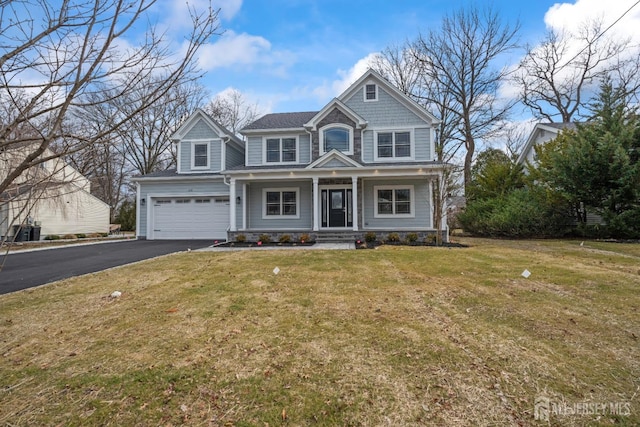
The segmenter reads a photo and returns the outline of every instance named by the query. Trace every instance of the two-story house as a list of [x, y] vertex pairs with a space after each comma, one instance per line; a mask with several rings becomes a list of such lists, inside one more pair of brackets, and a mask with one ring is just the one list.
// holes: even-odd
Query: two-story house
[[[268, 234], [274, 240], [285, 233], [294, 239], [305, 233], [318, 240], [339, 238], [362, 239], [367, 231], [374, 231], [381, 239], [393, 231], [403, 237], [408, 233], [415, 233], [421, 239], [437, 231], [433, 223], [432, 182], [447, 166], [434, 160], [434, 129], [437, 119], [371, 69], [320, 111], [268, 114], [243, 129], [244, 141], [240, 141], [199, 110], [173, 135], [178, 147], [178, 170], [138, 177], [138, 236], [145, 238], [214, 238], [234, 240], [241, 234], [249, 240], [257, 240], [260, 235]], [[447, 239], [446, 216], [441, 226]]]

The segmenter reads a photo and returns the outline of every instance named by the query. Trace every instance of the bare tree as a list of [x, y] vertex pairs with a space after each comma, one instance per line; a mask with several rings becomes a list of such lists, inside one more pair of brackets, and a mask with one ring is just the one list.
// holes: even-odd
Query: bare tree
[[465, 187], [469, 184], [472, 161], [478, 140], [489, 138], [507, 116], [515, 101], [499, 100], [498, 89], [508, 76], [509, 72], [506, 67], [499, 68], [495, 64], [501, 55], [516, 47], [516, 37], [520, 25], [512, 26], [501, 21], [497, 13], [490, 8], [480, 10], [472, 8], [467, 10], [463, 9], [444, 17], [440, 27], [420, 36], [413, 46], [413, 50], [422, 63], [424, 82], [427, 86], [425, 103], [437, 106], [440, 117], [445, 117], [441, 137], [462, 140], [465, 150], [463, 171]]
[[458, 132], [460, 125], [460, 116], [453, 113], [456, 107], [452, 93], [437, 80], [428, 79], [424, 66], [424, 62], [418, 55], [412, 44], [408, 43], [401, 47], [392, 46], [385, 49], [376, 58], [370, 66], [397, 87], [404, 93], [431, 112], [441, 120], [436, 126], [436, 137], [433, 142], [436, 156], [435, 160], [442, 163], [445, 167], [442, 176], [437, 176], [432, 182], [432, 200], [434, 208], [433, 222], [437, 232], [437, 244], [441, 244], [442, 221], [444, 217], [449, 196], [457, 190], [457, 176], [459, 169], [454, 164], [458, 162], [457, 155], [463, 144]]
[[[182, 46], [180, 55], [173, 55], [163, 40], [164, 36], [150, 26], [140, 46], [129, 45], [124, 38], [135, 26], [143, 23], [146, 14], [156, 0], [65, 0], [53, 3], [43, 0], [22, 1], [9, 0], [0, 3], [0, 100], [14, 114], [0, 118], [0, 152], [13, 151], [12, 164], [0, 177], [0, 194], [4, 192], [26, 171], [43, 162], [72, 153], [97, 143], [136, 120], [173, 88], [198, 76], [195, 60], [198, 49], [217, 32], [217, 12], [211, 8], [198, 12], [191, 9], [192, 27]], [[137, 97], [135, 107], [106, 121], [101, 132], [90, 134], [76, 131], [72, 118], [84, 110], [102, 103], [113, 103], [133, 92]], [[133, 91], [152, 76], [155, 83], [150, 91]], [[20, 133], [15, 131], [26, 126], [36, 131], [31, 133]]]
[[574, 34], [567, 31], [550, 30], [540, 44], [529, 48], [521, 63], [521, 68], [513, 77], [515, 84], [521, 88], [521, 100], [538, 120], [567, 123], [584, 118], [584, 111], [600, 81], [607, 76], [614, 78], [617, 85], [624, 88], [625, 96], [634, 97], [637, 93], [640, 86], [640, 51], [627, 40], [608, 36], [601, 20], [592, 20], [583, 24], [578, 32]]
[[260, 109], [257, 103], [250, 103], [242, 93], [236, 89], [232, 89], [219, 94], [203, 109], [219, 123], [235, 134], [236, 134], [245, 126], [256, 120], [260, 115]]

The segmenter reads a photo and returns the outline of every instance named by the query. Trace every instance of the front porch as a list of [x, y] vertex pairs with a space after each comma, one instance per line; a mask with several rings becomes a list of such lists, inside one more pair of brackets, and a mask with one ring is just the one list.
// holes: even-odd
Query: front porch
[[[230, 200], [228, 241], [237, 241], [239, 237], [247, 241], [258, 241], [266, 239], [276, 243], [282, 239], [292, 241], [308, 240], [333, 242], [365, 240], [366, 233], [375, 233], [378, 241], [385, 241], [390, 233], [394, 233], [401, 240], [424, 241], [437, 232], [433, 224], [432, 190], [433, 180], [439, 171], [419, 165], [408, 165], [404, 171], [394, 167], [378, 167], [358, 168], [334, 167], [323, 169], [302, 168], [287, 170], [254, 170], [234, 172], [229, 178]], [[443, 220], [443, 238], [447, 237], [446, 224]]]

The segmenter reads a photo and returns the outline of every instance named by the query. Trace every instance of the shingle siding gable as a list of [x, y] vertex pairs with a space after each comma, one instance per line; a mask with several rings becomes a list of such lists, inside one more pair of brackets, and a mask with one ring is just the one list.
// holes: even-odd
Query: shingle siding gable
[[357, 91], [344, 103], [350, 108], [365, 119], [368, 123], [368, 127], [375, 127], [424, 126], [426, 122], [389, 94], [382, 87], [378, 86], [378, 100], [371, 102], [364, 102], [362, 89]]

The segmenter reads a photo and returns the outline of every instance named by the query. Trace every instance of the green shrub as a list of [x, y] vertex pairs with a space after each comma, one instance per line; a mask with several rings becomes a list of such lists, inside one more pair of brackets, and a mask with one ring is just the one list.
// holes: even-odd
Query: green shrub
[[238, 234], [235, 239], [236, 241], [237, 242], [242, 243], [246, 242], [246, 235], [242, 234]]
[[367, 242], [371, 243], [376, 241], [377, 239], [376, 233], [370, 231], [366, 233], [364, 238], [366, 242]]
[[279, 237], [279, 242], [282, 243], [290, 243], [292, 240], [291, 236], [288, 234], [284, 234]]
[[87, 237], [86, 234], [82, 233], [79, 233], [74, 236], [79, 239], [83, 239]]
[[406, 241], [409, 243], [413, 243], [417, 242], [418, 238], [418, 236], [417, 234], [412, 232], [413, 233], [408, 233], [406, 236]]
[[48, 235], [43, 239], [46, 240], [51, 240], [51, 241], [55, 240], [59, 240], [62, 238], [58, 235]]
[[271, 241], [271, 236], [267, 234], [261, 234], [259, 237], [259, 241], [263, 243], [270, 243]]
[[306, 242], [310, 242], [312, 240], [310, 235], [306, 233], [304, 233], [300, 235], [298, 240], [302, 243]]
[[568, 204], [555, 196], [546, 193], [544, 189], [525, 189], [517, 189], [503, 197], [479, 200], [470, 202], [464, 211], [458, 214], [458, 219], [464, 230], [475, 235], [495, 237], [536, 237], [563, 236], [570, 230], [572, 218]]
[[102, 237], [108, 237], [109, 234], [107, 233], [99, 233], [99, 236]]
[[392, 232], [393, 233], [389, 233], [387, 237], [387, 242], [396, 243], [396, 242], [400, 242], [400, 237], [398, 233]]
[[63, 236], [62, 235], [62, 239], [68, 240], [75, 239], [77, 238], [75, 234], [67, 234]]

